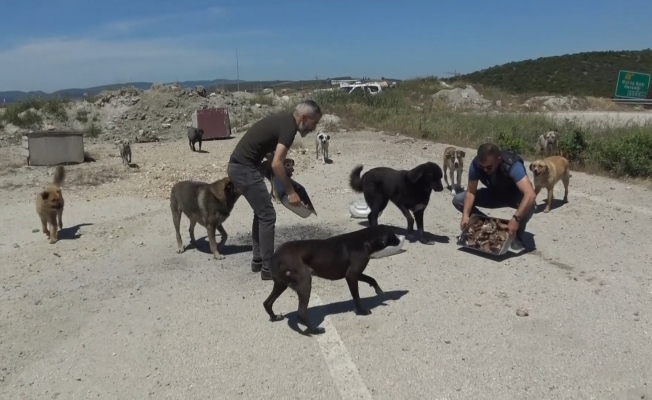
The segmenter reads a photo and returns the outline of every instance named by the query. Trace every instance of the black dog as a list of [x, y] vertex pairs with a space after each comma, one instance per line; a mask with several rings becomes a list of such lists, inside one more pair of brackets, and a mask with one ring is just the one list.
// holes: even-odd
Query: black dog
[[272, 321], [280, 321], [284, 317], [274, 314], [272, 307], [277, 298], [289, 287], [297, 293], [299, 300], [297, 319], [308, 328], [308, 333], [321, 333], [325, 330], [312, 327], [309, 322], [307, 311], [311, 290], [312, 274], [324, 279], [335, 280], [346, 279], [358, 314], [367, 315], [372, 311], [362, 307], [358, 289], [358, 281], [366, 282], [373, 287], [379, 296], [384, 293], [373, 278], [363, 273], [370, 260], [370, 255], [389, 246], [397, 246], [400, 242], [391, 227], [380, 225], [320, 240], [299, 240], [283, 243], [275, 252], [270, 261], [270, 268], [274, 285], [271, 293], [263, 304]]
[[189, 144], [192, 151], [196, 151], [195, 147], [195, 143], [198, 143], [199, 150], [201, 153], [202, 137], [204, 133], [204, 130], [199, 128], [189, 127], [187, 133], [189, 141]]
[[[443, 173], [441, 168], [436, 163], [427, 162], [409, 170], [396, 170], [386, 167], [379, 167], [369, 170], [360, 178], [363, 165], [355, 166], [350, 175], [350, 187], [357, 193], [363, 192], [365, 200], [371, 211], [368, 216], [370, 226], [378, 225], [378, 214], [385, 209], [389, 201], [395, 204], [407, 219], [408, 227], [408, 235], [413, 235], [413, 226], [416, 219], [420, 242], [426, 244], [434, 244], [434, 242], [424, 239], [424, 230], [423, 217], [425, 209], [429, 202], [431, 191], [440, 192], [444, 189], [442, 183]], [[410, 213], [410, 211], [414, 212], [414, 219]]]

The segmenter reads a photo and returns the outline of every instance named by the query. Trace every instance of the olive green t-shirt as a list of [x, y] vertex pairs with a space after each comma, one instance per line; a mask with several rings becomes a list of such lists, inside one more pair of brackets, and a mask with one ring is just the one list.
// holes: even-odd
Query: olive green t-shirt
[[242, 137], [236, 146], [231, 157], [237, 163], [248, 166], [259, 167], [266, 155], [271, 152], [275, 152], [278, 142], [289, 148], [293, 143], [297, 130], [296, 122], [291, 112], [282, 112], [267, 116], [252, 125]]

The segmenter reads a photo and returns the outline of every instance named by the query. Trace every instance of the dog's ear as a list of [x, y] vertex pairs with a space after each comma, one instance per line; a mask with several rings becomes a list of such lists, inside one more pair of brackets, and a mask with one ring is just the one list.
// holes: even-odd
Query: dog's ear
[[407, 174], [408, 179], [413, 183], [419, 181], [423, 176], [425, 172], [425, 169], [423, 165], [420, 165], [408, 171]]
[[460, 154], [463, 159], [466, 155], [464, 151], [460, 151]]
[[330, 140], [330, 135], [328, 135], [326, 136], [327, 140]]
[[529, 170], [532, 171], [534, 170], [535, 164], [533, 163], [532, 162], [529, 166]]
[[543, 164], [542, 167], [542, 169], [546, 172], [550, 171], [549, 170], [549, 168], [547, 164]]
[[49, 192], [45, 191], [44, 191], [40, 193], [41, 198], [44, 200], [48, 200], [49, 196]]

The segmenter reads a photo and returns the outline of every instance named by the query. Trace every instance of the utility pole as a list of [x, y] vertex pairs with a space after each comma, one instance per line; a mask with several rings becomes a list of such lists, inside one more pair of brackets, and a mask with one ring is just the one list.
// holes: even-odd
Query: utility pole
[[239, 64], [238, 53], [237, 44], [236, 46], [236, 60], [237, 78], [237, 91], [240, 91], [240, 87], [239, 70]]

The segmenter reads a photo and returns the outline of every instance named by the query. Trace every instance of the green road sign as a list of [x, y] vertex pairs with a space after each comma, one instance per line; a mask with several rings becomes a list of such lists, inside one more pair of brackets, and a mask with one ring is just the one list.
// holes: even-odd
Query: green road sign
[[650, 74], [623, 70], [619, 70], [618, 79], [615, 93], [615, 97], [620, 98], [634, 98], [646, 99], [650, 84]]

